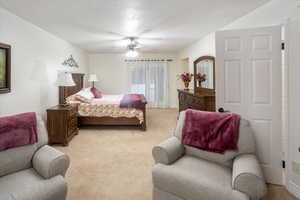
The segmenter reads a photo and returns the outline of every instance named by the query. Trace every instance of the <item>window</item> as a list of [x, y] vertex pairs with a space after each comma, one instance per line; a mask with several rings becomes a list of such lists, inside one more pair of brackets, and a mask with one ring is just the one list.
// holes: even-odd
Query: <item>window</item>
[[130, 60], [127, 65], [128, 69], [129, 77], [129, 93], [133, 93], [144, 94], [148, 102], [148, 107], [157, 107], [163, 108], [168, 107], [168, 71], [167, 62], [155, 61], [138, 61], [134, 62]]

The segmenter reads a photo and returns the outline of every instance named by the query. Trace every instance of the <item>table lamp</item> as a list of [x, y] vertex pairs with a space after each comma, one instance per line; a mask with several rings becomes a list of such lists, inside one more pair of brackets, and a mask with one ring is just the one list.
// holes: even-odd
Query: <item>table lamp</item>
[[[67, 87], [74, 86], [76, 85], [74, 81], [73, 82], [72, 74], [68, 72], [59, 72], [57, 78], [56, 85], [60, 87]], [[66, 100], [64, 97], [64, 101], [63, 105], [66, 105]]]
[[89, 77], [88, 82], [92, 82], [92, 88], [94, 88], [94, 82], [97, 82], [98, 80], [97, 75], [95, 74], [90, 74]]

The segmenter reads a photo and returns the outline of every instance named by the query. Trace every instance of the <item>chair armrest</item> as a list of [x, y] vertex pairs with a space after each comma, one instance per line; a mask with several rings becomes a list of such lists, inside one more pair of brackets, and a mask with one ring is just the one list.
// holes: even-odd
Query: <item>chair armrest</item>
[[32, 162], [33, 166], [33, 168], [43, 177], [47, 179], [55, 176], [60, 175], [64, 176], [69, 166], [70, 162], [70, 161], [69, 157], [65, 154], [47, 145], [46, 145], [42, 147], [34, 154]]
[[168, 165], [168, 164], [172, 164], [174, 162], [183, 155], [184, 151], [184, 147], [179, 140], [175, 137], [171, 137], [160, 144], [154, 147], [152, 151], [152, 154], [156, 163], [160, 163]]
[[267, 192], [267, 189], [262, 170], [257, 159], [255, 155], [251, 154], [244, 154], [239, 156], [238, 156], [234, 159], [233, 164], [233, 170], [232, 185], [233, 189], [237, 190], [246, 194], [250, 197], [251, 200], [258, 200], [262, 198]]

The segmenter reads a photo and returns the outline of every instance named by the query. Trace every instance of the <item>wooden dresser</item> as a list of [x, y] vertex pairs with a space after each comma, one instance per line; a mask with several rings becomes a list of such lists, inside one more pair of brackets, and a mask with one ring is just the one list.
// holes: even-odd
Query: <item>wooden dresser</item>
[[69, 142], [72, 138], [74, 135], [78, 134], [78, 124], [77, 111], [77, 107], [75, 106], [62, 106], [58, 105], [51, 108], [47, 109], [47, 124], [49, 139], [49, 144], [62, 144], [65, 146], [67, 146]]
[[189, 108], [198, 110], [215, 112], [215, 95], [211, 95], [205, 94], [207, 95], [196, 94], [195, 95], [194, 90], [184, 90], [178, 89], [179, 108], [179, 112], [185, 110]]

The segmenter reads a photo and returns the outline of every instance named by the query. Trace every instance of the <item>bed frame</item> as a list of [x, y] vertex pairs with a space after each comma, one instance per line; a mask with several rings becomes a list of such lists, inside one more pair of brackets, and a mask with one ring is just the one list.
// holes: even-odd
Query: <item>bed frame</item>
[[[109, 117], [89, 117], [79, 116], [78, 119], [79, 126], [90, 125], [116, 125], [125, 126], [123, 125], [130, 126], [137, 126], [141, 128], [141, 130], [145, 131], [146, 129], [146, 106], [147, 102], [144, 96], [143, 95], [142, 100], [144, 105], [145, 105], [143, 110], [143, 117], [144, 119], [142, 125], [139, 120], [139, 119], [135, 117], [131, 118], [121, 117], [117, 118]], [[64, 103], [66, 97], [67, 97], [76, 93], [82, 89], [83, 88], [84, 78], [84, 74], [78, 73], [73, 73], [72, 76], [76, 86], [72, 87], [59, 87], [59, 102], [60, 104]]]

